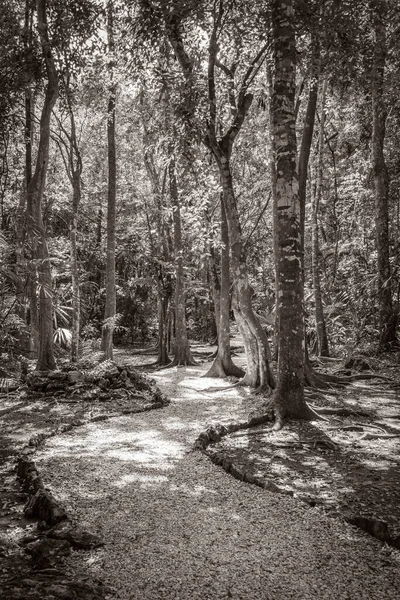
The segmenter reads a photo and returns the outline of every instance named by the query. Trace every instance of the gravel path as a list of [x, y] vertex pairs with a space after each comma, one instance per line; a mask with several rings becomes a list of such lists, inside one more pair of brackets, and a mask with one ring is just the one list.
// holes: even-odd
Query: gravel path
[[161, 372], [156, 377], [160, 386], [173, 402], [166, 409], [94, 423], [49, 441], [36, 457], [45, 480], [70, 513], [77, 517], [82, 525], [99, 534], [107, 541], [104, 549], [74, 555], [70, 560], [71, 568], [78, 564], [109, 585], [114, 592], [109, 598], [127, 600], [196, 600], [244, 599], [249, 600], [326, 599], [345, 600], [387, 600], [400, 598], [400, 555], [346, 524], [326, 517], [320, 512], [291, 498], [274, 494], [235, 480], [199, 453], [190, 451], [193, 441], [206, 424], [243, 418], [246, 413], [243, 391], [228, 390], [222, 394], [208, 394], [201, 391], [209, 386], [224, 385], [220, 380], [197, 379], [206, 366], [189, 369], [180, 368]]

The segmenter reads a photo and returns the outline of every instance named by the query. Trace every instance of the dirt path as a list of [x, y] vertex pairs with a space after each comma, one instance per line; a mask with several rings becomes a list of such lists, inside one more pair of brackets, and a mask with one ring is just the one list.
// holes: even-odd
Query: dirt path
[[172, 401], [166, 409], [94, 423], [49, 441], [37, 457], [37, 462], [49, 486], [81, 524], [104, 537], [106, 544], [103, 549], [74, 555], [69, 561], [71, 566], [87, 569], [93, 576], [102, 578], [113, 590], [110, 599], [197, 599], [217, 600], [228, 598], [255, 600], [262, 599], [394, 599], [400, 596], [400, 555], [341, 521], [327, 518], [319, 509], [311, 508], [293, 498], [277, 495], [235, 480], [199, 453], [190, 451], [193, 441], [206, 424], [244, 418], [248, 413], [243, 391], [229, 390], [220, 394], [207, 394], [204, 390], [216, 381], [198, 378], [205, 366], [188, 369], [181, 368], [160, 372], [155, 376], [159, 385]]

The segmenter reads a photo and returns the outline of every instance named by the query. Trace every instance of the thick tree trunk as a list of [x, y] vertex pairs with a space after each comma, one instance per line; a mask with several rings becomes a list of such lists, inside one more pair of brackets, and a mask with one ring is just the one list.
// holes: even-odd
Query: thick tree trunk
[[[115, 239], [116, 221], [116, 154], [115, 131], [115, 110], [116, 86], [113, 82], [113, 66], [111, 62], [109, 67], [111, 83], [110, 87], [107, 114], [108, 166], [108, 194], [107, 217], [107, 246], [106, 269], [106, 297], [105, 304], [104, 323], [102, 329], [102, 349], [106, 359], [113, 359], [113, 332], [115, 324], [116, 308], [115, 257], [116, 237]], [[112, 55], [114, 48], [113, 13], [112, 3], [110, 0], [107, 5], [107, 29], [109, 50]]]
[[48, 80], [45, 93], [45, 97], [41, 116], [39, 142], [35, 170], [27, 188], [27, 212], [35, 231], [32, 242], [34, 250], [34, 257], [37, 262], [39, 294], [39, 349], [36, 370], [49, 370], [54, 369], [56, 365], [53, 348], [53, 311], [51, 267], [42, 215], [42, 201], [44, 192], [49, 156], [50, 128], [51, 113], [58, 97], [58, 78], [51, 50], [51, 46], [48, 35], [46, 7], [46, 0], [37, 0], [37, 26], [43, 53], [45, 60]]
[[389, 255], [389, 228], [388, 201], [389, 183], [384, 151], [385, 134], [387, 113], [384, 97], [384, 78], [387, 49], [386, 42], [386, 29], [387, 9], [386, 0], [375, 0], [374, 5], [374, 32], [375, 38], [373, 64], [372, 95], [372, 113], [373, 120], [372, 143], [372, 166], [374, 178], [375, 202], [375, 215], [377, 262], [379, 313], [379, 347], [381, 351], [389, 349], [396, 341], [396, 321], [393, 311], [391, 273]]
[[174, 238], [174, 245], [176, 276], [175, 285], [175, 348], [174, 359], [172, 365], [189, 365], [196, 364], [191, 354], [187, 333], [185, 293], [184, 279], [183, 256], [180, 205], [175, 170], [175, 159], [171, 155], [168, 168], [171, 201], [173, 212]]
[[303, 295], [299, 185], [296, 164], [295, 105], [295, 75], [296, 53], [293, 9], [291, 0], [272, 0], [272, 14], [275, 72], [272, 112], [273, 116], [276, 159], [276, 222], [277, 274], [279, 322], [277, 386], [274, 395], [273, 404], [278, 426], [282, 425], [283, 417], [311, 418], [311, 411], [304, 400], [304, 365], [305, 359], [304, 346]]
[[318, 220], [319, 209], [322, 193], [323, 179], [324, 157], [325, 104], [327, 84], [327, 78], [324, 78], [321, 88], [321, 106], [318, 150], [316, 170], [316, 179], [315, 192], [312, 196], [311, 218], [312, 222], [312, 274], [314, 294], [315, 314], [316, 327], [318, 346], [318, 355], [328, 357], [329, 355], [329, 349], [323, 305], [320, 275], [319, 227]]
[[218, 347], [217, 355], [211, 367], [205, 376], [210, 377], [223, 377], [230, 376], [243, 377], [244, 371], [234, 364], [231, 357], [229, 312], [230, 308], [230, 264], [229, 237], [228, 226], [223, 198], [221, 193], [221, 273], [219, 303]]

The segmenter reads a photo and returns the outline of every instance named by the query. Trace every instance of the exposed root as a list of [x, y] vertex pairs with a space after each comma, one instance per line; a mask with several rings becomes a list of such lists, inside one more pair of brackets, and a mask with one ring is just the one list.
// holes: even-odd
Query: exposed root
[[213, 393], [230, 390], [235, 388], [239, 386], [240, 385], [240, 381], [236, 383], [226, 387], [210, 387], [205, 389], [204, 392], [209, 393]]
[[400, 434], [394, 434], [378, 433], [366, 432], [365, 434], [360, 437], [358, 441], [376, 439], [388, 439], [399, 438]]
[[217, 355], [213, 363], [210, 368], [207, 372], [203, 377], [208, 377], [225, 378], [228, 376], [232, 376], [240, 378], [244, 376], [245, 372], [241, 368], [234, 364], [232, 360], [224, 361]]
[[284, 425], [284, 421], [283, 417], [279, 416], [276, 416], [275, 421], [275, 423], [272, 429], [272, 431], [276, 432], [281, 430], [282, 429]]
[[377, 430], [384, 434], [384, 435], [388, 433], [387, 431], [380, 427], [376, 425], [364, 424], [353, 424], [349, 425], [344, 425], [332, 427], [329, 428], [329, 431], [333, 430], [350, 431], [357, 431], [361, 432], [365, 430], [366, 429], [372, 429]]
[[192, 355], [190, 353], [190, 356], [186, 358], [182, 359], [179, 359], [176, 357], [169, 363], [166, 365], [161, 367], [161, 369], [165, 369], [170, 368], [177, 366], [195, 366], [198, 364], [194, 359]]
[[266, 397], [270, 396], [272, 392], [272, 389], [266, 384], [265, 384], [257, 387], [252, 393], [252, 395], [256, 395], [258, 396], [260, 395]]
[[131, 350], [130, 353], [132, 355], [146, 355], [157, 354], [159, 349], [159, 346], [157, 345], [152, 347], [143, 349]]
[[318, 407], [312, 407], [312, 410], [317, 411], [321, 415], [332, 415], [348, 417], [351, 416], [358, 416], [371, 418], [371, 414], [364, 411], [356, 411], [351, 409], [345, 408]]
[[298, 413], [293, 413], [287, 410], [284, 413], [281, 408], [275, 401], [273, 397], [265, 409], [266, 410], [265, 414], [269, 414], [273, 415], [275, 422], [272, 430], [276, 432], [282, 429], [287, 419], [313, 421], [317, 420], [328, 421], [314, 409], [306, 403], [304, 408]]
[[195, 366], [198, 364], [192, 357], [191, 359], [185, 360], [176, 360], [174, 359], [170, 364], [171, 367], [180, 366]]

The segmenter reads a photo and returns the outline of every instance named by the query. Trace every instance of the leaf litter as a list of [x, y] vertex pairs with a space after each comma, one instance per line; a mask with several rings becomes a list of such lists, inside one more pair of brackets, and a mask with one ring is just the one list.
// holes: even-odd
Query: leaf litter
[[[277, 494], [235, 480], [201, 454], [192, 450], [194, 440], [208, 424], [243, 420], [248, 415], [252, 401], [243, 389], [227, 389], [228, 383], [218, 381], [221, 392], [207, 393], [216, 380], [201, 379], [208, 365], [158, 371], [154, 376], [163, 393], [171, 399], [171, 405], [159, 411], [119, 417], [107, 422], [94, 422], [49, 441], [37, 457], [39, 466], [50, 489], [61, 496], [68, 510], [72, 511], [83, 525], [96, 532], [107, 542], [103, 549], [74, 553], [67, 560], [70, 569], [85, 569], [93, 576], [101, 579], [114, 590], [110, 598], [123, 599], [252, 599], [396, 599], [400, 593], [400, 564], [399, 553], [339, 519], [328, 518], [320, 497], [336, 507], [339, 497], [353, 498], [364, 487], [342, 478], [348, 460], [347, 451], [361, 434], [347, 429], [330, 431], [332, 423], [292, 425], [272, 437], [268, 431], [254, 435], [225, 438], [220, 443], [223, 452], [232, 453], [249, 467], [273, 477], [283, 485], [295, 487], [298, 495], [312, 493], [318, 508], [312, 508], [295, 497]], [[371, 476], [362, 483], [370, 490], [381, 481]], [[374, 439], [360, 442], [361, 448], [377, 448], [378, 442]], [[377, 454], [380, 462], [394, 459], [397, 442], [390, 440], [394, 450], [389, 459]], [[364, 463], [357, 466], [364, 475], [369, 468], [365, 451]], [[375, 475], [386, 476], [388, 469], [384, 470], [374, 469]], [[335, 424], [347, 425], [349, 420], [343, 419]]]

